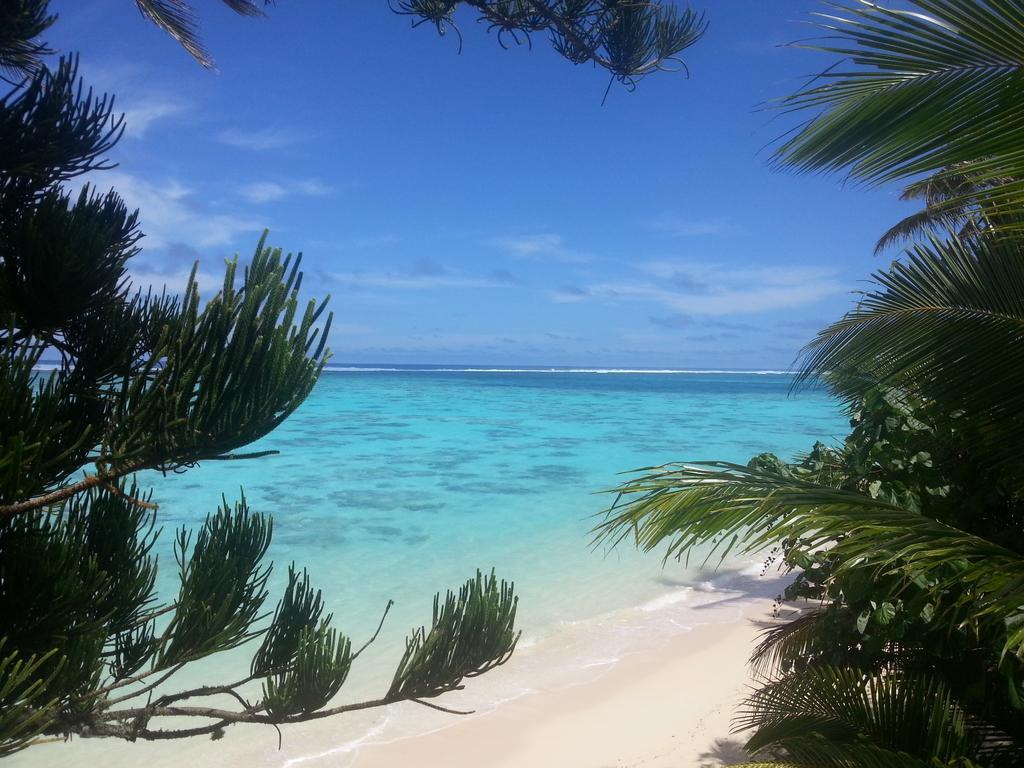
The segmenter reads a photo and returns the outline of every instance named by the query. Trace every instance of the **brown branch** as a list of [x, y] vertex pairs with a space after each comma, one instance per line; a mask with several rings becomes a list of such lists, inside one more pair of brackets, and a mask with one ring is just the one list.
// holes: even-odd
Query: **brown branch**
[[235, 690], [243, 685], [263, 677], [285, 671], [287, 667], [268, 670], [267, 674], [255, 675], [250, 675], [234, 683], [212, 686], [202, 686], [192, 689], [162, 696], [154, 702], [154, 706], [165, 706], [187, 698], [225, 694], [234, 695], [247, 709], [251, 709], [251, 705], [239, 697]]
[[149, 510], [154, 510], [158, 509], [158, 504], [146, 501], [132, 496], [124, 492], [114, 483], [104, 481], [99, 483], [105, 488], [113, 494], [118, 497], [134, 506]]
[[[121, 469], [89, 475], [79, 482], [64, 486], [53, 491], [18, 502], [0, 506], [0, 519], [59, 503], [77, 494], [98, 486], [106, 488], [133, 504], [149, 509], [156, 509], [157, 505], [131, 497], [117, 489], [112, 482], [133, 473], [153, 466], [140, 461], [133, 461]], [[201, 460], [220, 461], [246, 460], [279, 454], [278, 450], [266, 450], [250, 453], [203, 456]], [[186, 459], [178, 459], [175, 463], [184, 463]], [[199, 462], [199, 458], [193, 460]]]
[[214, 734], [215, 736], [231, 723], [223, 720], [206, 726], [186, 729], [168, 730], [153, 730], [143, 729], [136, 734], [136, 738], [140, 738], [146, 740], [164, 740], [181, 738], [185, 738], [209, 734]]
[[5, 505], [0, 505], [0, 519], [24, 512], [30, 511], [61, 502], [79, 493], [97, 486], [104, 486], [112, 480], [116, 480], [142, 468], [134, 465], [130, 465], [124, 469], [102, 474], [88, 475], [81, 481], [57, 489], [49, 493], [27, 499], [23, 501]]
[[375, 641], [379, 635], [388, 614], [394, 604], [394, 600], [389, 600], [385, 608], [377, 628], [374, 633], [351, 657], [353, 661]]
[[99, 715], [99, 722], [125, 721], [138, 718], [147, 719], [154, 717], [203, 717], [220, 720], [230, 723], [255, 723], [272, 725], [289, 724], [321, 719], [339, 714], [373, 708], [408, 700], [408, 697], [384, 698], [354, 703], [314, 712], [280, 718], [255, 712], [239, 712], [212, 707], [180, 706], [148, 706], [103, 713]]
[[459, 715], [467, 715], [474, 714], [475, 710], [457, 710], [448, 708], [435, 704], [426, 701], [418, 698], [412, 698], [410, 701], [435, 710], [450, 714]]
[[565, 37], [575, 46], [586, 53], [589, 59], [603, 68], [616, 73], [614, 65], [608, 60], [601, 56], [596, 47], [584, 41], [577, 33], [575, 29], [560, 16], [552, 11], [545, 2], [536, 0], [526, 0], [527, 4], [547, 21], [549, 25]]
[[[154, 682], [138, 690], [105, 702], [104, 706], [109, 707], [151, 691], [166, 681], [184, 666], [186, 662], [182, 662], [169, 669], [166, 674], [162, 676]], [[160, 670], [156, 670], [147, 674], [147, 676]], [[141, 677], [133, 682], [138, 682]], [[112, 687], [107, 690], [112, 690]]]

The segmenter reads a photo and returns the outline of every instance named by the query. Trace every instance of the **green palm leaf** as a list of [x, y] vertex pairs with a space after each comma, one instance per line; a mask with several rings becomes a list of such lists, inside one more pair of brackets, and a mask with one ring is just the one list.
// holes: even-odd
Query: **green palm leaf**
[[1001, 640], [1004, 650], [1024, 657], [1024, 559], [1016, 552], [933, 519], [856, 492], [841, 490], [726, 463], [717, 462], [652, 468], [617, 488], [618, 497], [595, 530], [598, 542], [613, 546], [630, 537], [645, 551], [667, 543], [666, 557], [683, 557], [701, 545], [710, 545], [708, 557], [761, 553], [786, 541], [810, 550], [828, 547], [838, 560], [837, 574], [860, 568], [902, 577], [898, 583], [927, 589], [954, 625], [977, 627], [983, 624]]
[[1018, 448], [1024, 441], [1024, 389], [1018, 385], [1024, 365], [1024, 250], [1015, 239], [986, 237], [970, 243], [955, 237], [945, 241], [934, 239], [909, 251], [907, 259], [873, 275], [878, 288], [865, 293], [858, 306], [841, 320], [824, 329], [803, 352], [801, 382], [825, 375], [833, 391], [854, 401], [877, 384], [908, 391], [941, 405], [947, 413], [964, 411], [973, 431], [962, 436], [979, 461], [1004, 469], [1018, 488], [1024, 483], [1024, 466]]
[[[186, 0], [136, 0], [137, 7], [144, 16], [170, 35], [194, 58], [204, 67], [212, 68], [215, 64], [199, 40], [198, 27], [194, 9]], [[221, 0], [228, 8], [243, 16], [259, 16], [264, 12], [255, 0]], [[264, 0], [269, 4], [273, 0]]]
[[965, 715], [944, 683], [935, 676], [835, 667], [814, 667], [769, 683], [751, 694], [736, 717], [737, 729], [757, 728], [745, 748], [754, 752], [770, 747], [784, 747], [787, 753], [800, 760], [839, 764], [833, 756], [849, 752], [857, 746], [870, 746], [869, 751], [902, 753], [903, 765], [925, 765], [931, 756], [946, 760], [972, 753], [973, 746]]
[[804, 171], [845, 171], [853, 178], [874, 184], [942, 170], [969, 161], [982, 178], [1003, 180], [985, 194], [999, 208], [1018, 208], [1024, 200], [1024, 119], [1019, 107], [1024, 88], [1024, 4], [1019, 0], [914, 0], [919, 12], [898, 10], [862, 0], [851, 3], [830, 3], [836, 12], [818, 14], [817, 26], [828, 36], [803, 46], [842, 57], [844, 61], [819, 76], [808, 87], [781, 101], [786, 111], [813, 110], [818, 113], [779, 145], [773, 156], [778, 165]]

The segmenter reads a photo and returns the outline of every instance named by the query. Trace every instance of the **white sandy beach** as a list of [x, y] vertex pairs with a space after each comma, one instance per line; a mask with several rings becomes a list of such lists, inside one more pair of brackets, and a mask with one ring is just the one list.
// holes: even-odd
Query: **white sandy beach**
[[526, 642], [508, 664], [478, 679], [466, 680], [466, 688], [434, 700], [447, 708], [476, 710], [471, 716], [450, 715], [411, 703], [282, 728], [281, 746], [273, 729], [254, 726], [231, 727], [216, 743], [207, 739], [129, 744], [110, 740], [77, 740], [71, 744], [46, 744], [12, 757], [11, 766], [38, 768], [90, 764], [113, 768], [179, 768], [183, 765], [231, 768], [390, 768], [409, 765], [487, 768], [596, 768], [633, 766], [714, 768], [743, 760], [742, 737], [731, 734], [731, 718], [751, 685], [747, 660], [765, 621], [771, 619], [772, 597], [781, 590], [781, 581], [742, 575], [716, 585], [707, 583], [673, 590], [646, 605], [569, 626], [536, 642]]
[[613, 665], [598, 679], [559, 690], [542, 690], [503, 705], [492, 713], [460, 722], [430, 734], [362, 748], [351, 765], [361, 768], [387, 768], [413, 764], [454, 768], [529, 768], [535, 766], [558, 766], [562, 768], [603, 768], [609, 766], [692, 767], [711, 768], [742, 760], [742, 738], [730, 734], [730, 719], [751, 684], [746, 662], [760, 628], [750, 619], [769, 617], [771, 601], [761, 599], [745, 607], [745, 619], [726, 624], [700, 626], [655, 651], [634, 654]]

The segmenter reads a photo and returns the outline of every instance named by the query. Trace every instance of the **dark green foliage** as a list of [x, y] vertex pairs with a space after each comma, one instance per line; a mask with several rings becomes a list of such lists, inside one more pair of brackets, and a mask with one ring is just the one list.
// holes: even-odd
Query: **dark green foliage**
[[[0, 101], [0, 134], [4, 139], [4, 151], [0, 156], [0, 209], [5, 221], [5, 229], [18, 221], [20, 208], [48, 191], [54, 193], [53, 185], [70, 180], [90, 171], [113, 167], [101, 157], [116, 143], [122, 132], [123, 118], [114, 115], [112, 98], [106, 95], [96, 97], [77, 79], [77, 59], [62, 58], [55, 70], [41, 69], [20, 88], [15, 88]], [[13, 258], [18, 255], [8, 251], [7, 257]]]
[[[291, 564], [288, 575], [288, 584], [276, 610], [270, 626], [251, 664], [251, 672], [254, 677], [263, 677], [286, 667], [296, 654], [303, 634], [312, 630], [320, 624], [324, 606], [320, 590], [313, 592], [307, 572], [303, 571], [300, 578]], [[329, 624], [331, 619], [329, 614], [323, 622]]]
[[[104, 157], [122, 132], [110, 97], [95, 97], [77, 80], [75, 59], [62, 59], [53, 71], [37, 60], [47, 49], [31, 39], [52, 22], [42, 1], [5, 4], [0, 21], [22, 14], [0, 32], [0, 63], [25, 75], [0, 102], [0, 454], [0, 757], [24, 748], [41, 735], [160, 739], [219, 734], [229, 724], [294, 722], [441, 693], [507, 659], [514, 646], [512, 587], [479, 577], [465, 588], [458, 608], [450, 597], [429, 635], [418, 634], [398, 673], [435, 684], [430, 689], [396, 690], [376, 701], [327, 706], [339, 693], [358, 654], [324, 614], [324, 598], [294, 569], [271, 621], [264, 609], [272, 565], [266, 561], [272, 533], [271, 516], [226, 499], [194, 534], [184, 527], [176, 536], [179, 589], [173, 602], [161, 603], [155, 593], [157, 504], [129, 478], [140, 470], [184, 471], [201, 461], [251, 459], [267, 454], [238, 451], [274, 430], [310, 393], [328, 357], [326, 300], [300, 303], [300, 260], [260, 241], [248, 262], [229, 261], [220, 291], [201, 298], [194, 271], [180, 295], [137, 289], [130, 281], [129, 261], [138, 253], [138, 220], [116, 193], [87, 186], [72, 196], [63, 184], [88, 171], [110, 167]], [[261, 638], [247, 678], [175, 691], [173, 677], [189, 663]], [[188, 37], [189, 7], [183, 3], [138, 2], [173, 32]], [[225, 710], [186, 703], [218, 695], [231, 697], [241, 707]], [[262, 684], [263, 698], [251, 705], [238, 690], [251, 681]], [[234, 10], [251, 15], [259, 9], [247, 0], [225, 0]], [[43, 355], [59, 358], [52, 372], [36, 368]], [[182, 716], [199, 720], [198, 725], [179, 726]], [[150, 725], [175, 717], [171, 729]], [[22, 46], [10, 41], [20, 28]]]
[[842, 446], [818, 446], [793, 464], [764, 453], [743, 466], [714, 462], [654, 467], [622, 485], [598, 532], [608, 542], [631, 538], [646, 549], [667, 543], [669, 555], [685, 556], [697, 545], [718, 552], [760, 553], [797, 574], [783, 597], [808, 603], [806, 612], [766, 631], [751, 660], [765, 684], [748, 699], [737, 725], [753, 731], [747, 748], [765, 759], [749, 766], [887, 768], [896, 766], [998, 768], [1024, 765], [1024, 463], [1020, 457], [1024, 323], [1020, 103], [1024, 39], [1024, 4], [1017, 0], [915, 0], [911, 11], [858, 2], [821, 16], [831, 37], [815, 47], [847, 58], [783, 104], [817, 113], [780, 146], [776, 159], [797, 169], [845, 169], [856, 178], [876, 183], [927, 172], [910, 187], [926, 199], [927, 211], [886, 234], [888, 240], [945, 226], [958, 231], [913, 245], [901, 259], [874, 276], [875, 285], [844, 318], [824, 329], [804, 352], [801, 381], [823, 385], [848, 404], [853, 430]]
[[961, 239], [967, 241], [1007, 224], [1000, 215], [1000, 206], [993, 207], [987, 197], [989, 192], [995, 188], [1013, 181], [1007, 177], [992, 177], [984, 172], [975, 172], [972, 163], [962, 162], [907, 185], [899, 198], [905, 201], [924, 201], [924, 209], [899, 221], [879, 238], [875, 248], [876, 255], [890, 246], [908, 241], [924, 239], [929, 235], [954, 233]]
[[109, 296], [123, 293], [126, 261], [138, 252], [135, 244], [141, 235], [137, 229], [136, 215], [129, 212], [121, 199], [114, 193], [96, 194], [86, 184], [75, 200], [55, 188], [48, 190], [12, 224], [5, 228], [5, 243], [11, 254], [32, 254], [32, 258], [11, 259], [7, 262], [2, 287], [5, 305], [13, 312], [15, 327], [32, 329], [41, 336], [49, 337], [85, 318], [90, 319], [109, 302]]
[[54, 702], [46, 698], [46, 691], [51, 680], [40, 674], [40, 668], [48, 661], [49, 657], [21, 659], [17, 652], [11, 652], [7, 649], [5, 640], [0, 640], [0, 739], [0, 758], [10, 755], [29, 745], [36, 736], [48, 726], [53, 715]]
[[463, 5], [477, 14], [477, 20], [496, 32], [500, 45], [530, 43], [532, 34], [547, 33], [555, 51], [575, 64], [591, 63], [608, 71], [613, 79], [632, 87], [645, 75], [683, 65], [677, 56], [702, 38], [707, 28], [707, 22], [703, 14], [688, 8], [680, 9], [674, 4], [631, 0], [474, 0], [392, 0], [391, 7], [397, 13], [412, 17], [414, 26], [429, 22], [442, 36], [452, 30], [462, 39], [454, 16]]
[[818, 334], [805, 351], [803, 362], [805, 379], [827, 371], [832, 390], [854, 401], [877, 384], [926, 400], [950, 418], [961, 412], [970, 414], [970, 431], [962, 430], [961, 439], [979, 463], [1001, 470], [1018, 489], [1024, 488], [1024, 476], [1017, 476], [1021, 463], [1015, 447], [1024, 437], [1024, 423], [1017, 417], [1024, 407], [1024, 397], [1015, 384], [1024, 365], [1024, 352], [1018, 342], [1024, 332], [1024, 275], [1019, 268], [1024, 255], [1020, 239], [992, 236], [970, 244], [955, 238], [913, 246], [905, 261], [895, 262], [889, 270], [874, 275], [878, 288], [865, 294], [853, 311]]
[[326, 621], [315, 628], [304, 627], [299, 634], [294, 652], [285, 671], [268, 677], [264, 684], [264, 705], [269, 715], [277, 720], [291, 716], [312, 713], [325, 706], [340, 690], [348, 675], [353, 659], [350, 640], [328, 626]]
[[[992, 209], [1016, 216], [1024, 203], [1024, 160], [1019, 150], [1024, 138], [1024, 128], [1018, 119], [1024, 57], [1024, 36], [1021, 32], [1023, 15], [1020, 0], [914, 0], [912, 10], [873, 3], [834, 3], [815, 24], [824, 33], [821, 39], [800, 45], [831, 54], [843, 64], [828, 68], [805, 89], [781, 101], [783, 109], [814, 114], [776, 148], [775, 159], [784, 167], [807, 171], [845, 171], [854, 179], [875, 183], [927, 174], [955, 179], [961, 163], [969, 163], [977, 182], [992, 182], [980, 195]], [[970, 193], [946, 201], [953, 209], [980, 199]]]
[[389, 696], [414, 698], [429, 697], [459, 687], [463, 678], [476, 676], [508, 661], [521, 635], [513, 629], [518, 598], [514, 596], [513, 585], [502, 580], [499, 584], [493, 571], [486, 577], [478, 571], [475, 579], [468, 580], [457, 595], [449, 590], [442, 605], [439, 595], [435, 596], [432, 625], [429, 631], [422, 627], [416, 630], [406, 640], [406, 650], [393, 679]]
[[47, 3], [39, 0], [6, 0], [0, 6], [0, 77], [15, 82], [38, 67], [43, 57], [52, 53], [48, 47], [37, 39], [56, 21], [56, 16], [47, 12]]
[[175, 551], [180, 571], [181, 586], [173, 617], [161, 637], [154, 664], [164, 668], [236, 646], [250, 638], [250, 629], [256, 620], [267, 596], [266, 583], [271, 570], [261, 564], [270, 542], [272, 526], [270, 520], [251, 512], [243, 498], [231, 508], [225, 500], [216, 514], [208, 518], [189, 554], [189, 531], [183, 528], [178, 533]]
[[784, 749], [787, 755], [799, 762], [819, 761], [823, 764], [840, 764], [844, 756], [863, 751], [881, 760], [888, 759], [890, 765], [927, 765], [934, 756], [944, 763], [952, 758], [972, 752], [975, 746], [966, 717], [940, 679], [927, 675], [903, 675], [897, 672], [880, 673], [849, 667], [817, 666], [807, 672], [783, 677], [765, 685], [748, 698], [738, 716], [737, 726], [757, 726], [757, 732], [746, 745], [754, 753], [767, 748]]

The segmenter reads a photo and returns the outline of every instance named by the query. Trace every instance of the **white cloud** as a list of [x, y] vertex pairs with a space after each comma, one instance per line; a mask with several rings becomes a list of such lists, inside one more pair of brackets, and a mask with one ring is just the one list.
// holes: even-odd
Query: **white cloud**
[[285, 197], [288, 193], [286, 189], [279, 184], [272, 182], [254, 182], [241, 187], [239, 193], [245, 198], [251, 202], [256, 203], [261, 203], [270, 202]]
[[[134, 289], [140, 289], [144, 291], [150, 288], [157, 294], [166, 288], [167, 294], [179, 294], [184, 291], [191, 272], [191, 265], [170, 271], [155, 269], [144, 266], [136, 266], [137, 259], [129, 262], [128, 269]], [[224, 272], [218, 274], [200, 269], [195, 275], [201, 296], [210, 296], [222, 289], [224, 281]]]
[[294, 183], [293, 187], [297, 193], [314, 196], [326, 195], [331, 193], [332, 189], [326, 185], [314, 179], [306, 179]]
[[562, 237], [556, 234], [545, 233], [532, 235], [500, 237], [489, 240], [488, 244], [519, 258], [550, 259], [573, 263], [582, 263], [590, 261], [590, 257], [567, 248]]
[[676, 237], [687, 237], [716, 235], [726, 233], [731, 229], [727, 218], [697, 219], [691, 219], [675, 214], [664, 214], [650, 221], [650, 226], [654, 229]]
[[353, 288], [376, 288], [400, 290], [419, 290], [439, 288], [495, 288], [508, 287], [508, 283], [494, 278], [474, 276], [446, 270], [438, 274], [410, 272], [352, 272], [346, 273], [336, 272], [328, 273], [328, 277], [336, 283]]
[[259, 204], [276, 201], [291, 195], [318, 196], [329, 194], [331, 189], [317, 180], [308, 179], [288, 183], [284, 185], [276, 182], [255, 182], [243, 185], [239, 190], [239, 194], [252, 203]]
[[152, 97], [135, 102], [128, 101], [127, 106], [123, 106], [125, 121], [124, 137], [132, 139], [139, 139], [143, 138], [151, 126], [157, 121], [187, 112], [189, 108], [184, 103], [174, 99], [164, 99]]
[[147, 235], [142, 242], [143, 248], [162, 248], [174, 242], [181, 242], [200, 247], [222, 246], [231, 244], [238, 235], [245, 233], [256, 233], [262, 230], [262, 224], [255, 220], [235, 213], [213, 212], [203, 205], [201, 196], [192, 189], [175, 180], [157, 182], [146, 180], [118, 171], [102, 171], [88, 179], [100, 189], [114, 188], [130, 209], [140, 208], [140, 228]]
[[230, 129], [221, 132], [218, 138], [220, 142], [237, 148], [255, 151], [263, 151], [278, 149], [296, 144], [308, 139], [308, 134], [294, 129], [279, 128], [275, 129], [250, 130]]
[[142, 139], [156, 122], [187, 113], [193, 109], [192, 103], [182, 98], [173, 82], [161, 80], [159, 73], [151, 71], [136, 61], [108, 61], [104, 63], [90, 62], [80, 70], [87, 83], [98, 91], [115, 94], [114, 115], [124, 114], [124, 137], [128, 139]]
[[686, 263], [654, 262], [642, 266], [640, 271], [648, 277], [580, 286], [565, 286], [550, 295], [551, 300], [561, 303], [589, 301], [633, 301], [662, 306], [677, 312], [698, 316], [722, 316], [754, 313], [807, 305], [845, 290], [833, 270], [785, 267], [771, 268], [734, 268], [721, 265], [707, 265]]

